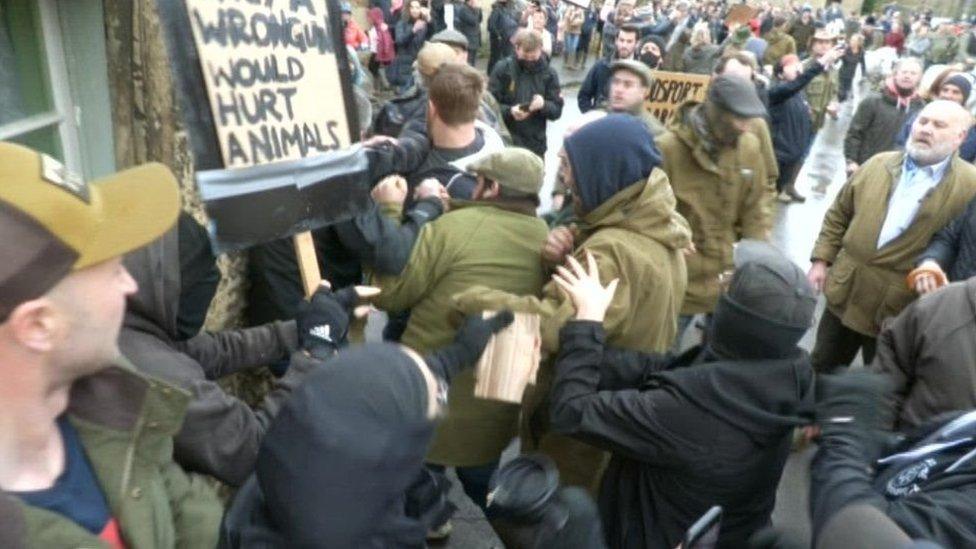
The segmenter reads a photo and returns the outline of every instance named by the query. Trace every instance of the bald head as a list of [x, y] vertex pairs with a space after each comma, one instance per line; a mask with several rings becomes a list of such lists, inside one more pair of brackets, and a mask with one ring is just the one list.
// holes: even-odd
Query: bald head
[[938, 163], [947, 158], [957, 150], [963, 141], [972, 123], [972, 117], [966, 109], [956, 102], [945, 100], [935, 100], [924, 107], [913, 123], [911, 137], [906, 147], [907, 154], [919, 165], [929, 165]]

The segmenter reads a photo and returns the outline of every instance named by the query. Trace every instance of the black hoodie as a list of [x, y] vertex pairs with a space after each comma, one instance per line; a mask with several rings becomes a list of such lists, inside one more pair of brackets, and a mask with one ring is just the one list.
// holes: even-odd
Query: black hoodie
[[724, 508], [720, 547], [743, 547], [750, 536], [769, 523], [782, 470], [789, 453], [793, 428], [808, 423], [812, 405], [812, 372], [807, 355], [799, 354], [793, 359], [754, 361], [723, 361], [699, 347], [677, 357], [605, 348], [603, 326], [594, 322], [573, 321], [563, 328], [551, 399], [551, 420], [553, 429], [614, 452], [601, 487], [599, 504], [609, 547], [673, 549], [690, 526], [714, 504]]
[[[245, 369], [267, 366], [285, 358], [298, 346], [294, 321], [273, 323], [253, 328], [189, 335], [199, 330], [199, 323], [213, 293], [206, 289], [207, 271], [198, 240], [186, 246], [179, 239], [193, 232], [174, 228], [152, 244], [126, 256], [123, 262], [139, 285], [139, 292], [129, 297], [119, 341], [121, 352], [141, 371], [173, 383], [191, 392], [192, 396], [181, 431], [176, 435], [174, 454], [178, 463], [188, 470], [211, 475], [228, 484], [240, 485], [252, 470], [261, 438], [281, 402], [306, 373], [301, 367], [289, 370], [256, 410], [224, 391], [215, 380]], [[179, 310], [195, 298], [202, 302], [193, 307], [190, 315], [181, 314]], [[182, 287], [191, 279], [205, 283]], [[181, 269], [181, 255], [187, 264]], [[180, 227], [187, 227], [183, 218]]]
[[285, 405], [266, 436], [258, 457], [255, 475], [245, 484], [226, 515], [220, 547], [293, 547], [360, 548], [423, 547], [427, 528], [419, 521], [406, 515], [404, 506], [407, 487], [421, 474], [434, 423], [427, 417], [429, 389], [420, 369], [400, 346], [389, 344], [370, 344], [342, 351], [309, 377]]

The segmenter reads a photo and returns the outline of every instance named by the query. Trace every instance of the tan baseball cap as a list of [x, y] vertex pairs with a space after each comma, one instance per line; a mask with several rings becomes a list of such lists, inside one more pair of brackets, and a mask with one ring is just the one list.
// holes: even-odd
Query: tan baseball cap
[[41, 296], [71, 271], [85, 268], [134, 250], [158, 238], [175, 223], [179, 209], [178, 184], [169, 168], [157, 163], [146, 164], [88, 183], [50, 156], [13, 143], [0, 142], [0, 233], [3, 237], [0, 247], [0, 321], [20, 303]]

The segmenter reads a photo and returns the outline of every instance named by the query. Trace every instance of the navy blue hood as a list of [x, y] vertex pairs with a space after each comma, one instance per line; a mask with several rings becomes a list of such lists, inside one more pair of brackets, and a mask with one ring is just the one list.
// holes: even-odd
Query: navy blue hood
[[603, 118], [587, 124], [582, 127], [565, 140], [564, 147], [572, 168], [584, 214], [591, 212], [626, 187], [646, 180], [653, 169], [661, 164], [662, 156], [655, 144], [652, 135], [638, 118], [627, 114], [610, 114]]

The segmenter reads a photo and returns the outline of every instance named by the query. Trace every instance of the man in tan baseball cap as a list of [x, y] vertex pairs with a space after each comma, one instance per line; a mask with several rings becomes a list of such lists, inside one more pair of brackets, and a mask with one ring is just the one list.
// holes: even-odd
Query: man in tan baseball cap
[[[177, 538], [189, 546], [214, 546], [222, 507], [208, 488], [195, 484], [172, 462], [172, 435], [180, 428], [188, 394], [139, 374], [119, 355], [117, 340], [127, 297], [138, 287], [121, 263], [121, 255], [151, 242], [172, 226], [179, 210], [178, 188], [171, 172], [160, 164], [146, 164], [88, 184], [51, 157], [12, 143], [0, 143], [0, 316], [0, 401], [4, 403], [0, 432], [0, 547], [72, 545], [76, 546], [145, 547], [168, 546]], [[180, 510], [192, 505], [193, 513]]]

